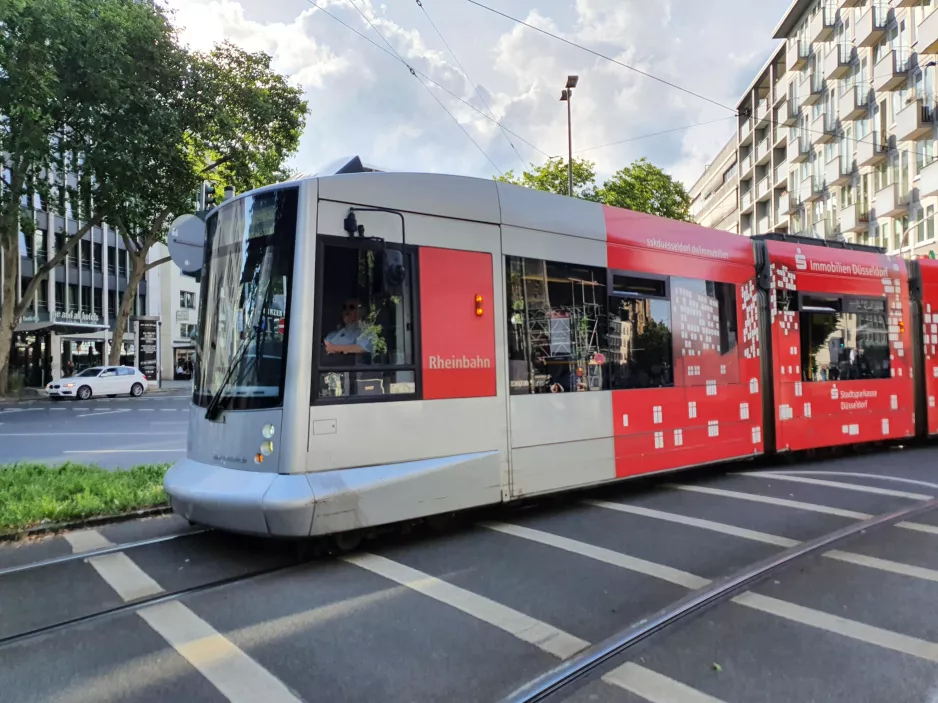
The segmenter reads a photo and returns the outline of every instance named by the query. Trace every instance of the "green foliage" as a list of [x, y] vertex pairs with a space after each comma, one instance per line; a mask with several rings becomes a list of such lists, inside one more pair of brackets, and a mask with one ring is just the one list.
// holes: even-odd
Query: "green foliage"
[[691, 199], [683, 185], [643, 157], [615, 173], [609, 180], [605, 181], [599, 192], [600, 200], [608, 205], [678, 220], [691, 221], [690, 214]]
[[[509, 170], [504, 175], [495, 177], [495, 180], [562, 195], [568, 195], [569, 185], [569, 177], [568, 160], [556, 157], [539, 166], [532, 164], [530, 169], [523, 172], [521, 176], [516, 176], [513, 171]], [[589, 160], [573, 158], [573, 189], [576, 197], [589, 200], [597, 200], [594, 182], [595, 178], [595, 164]]]
[[144, 465], [125, 470], [109, 471], [93, 465], [67, 463], [57, 466], [35, 463], [20, 463], [0, 466], [0, 531], [23, 530], [45, 521], [58, 522], [123, 513], [138, 509], [162, 505], [167, 501], [162, 485], [162, 480], [168, 465]]
[[[618, 207], [678, 220], [691, 221], [689, 212], [691, 200], [683, 185], [643, 158], [620, 170], [598, 188], [595, 184], [595, 163], [583, 159], [573, 158], [574, 193], [576, 197]], [[533, 165], [519, 177], [510, 171], [495, 180], [562, 195], [568, 195], [568, 162], [560, 158], [553, 158], [541, 165]]]

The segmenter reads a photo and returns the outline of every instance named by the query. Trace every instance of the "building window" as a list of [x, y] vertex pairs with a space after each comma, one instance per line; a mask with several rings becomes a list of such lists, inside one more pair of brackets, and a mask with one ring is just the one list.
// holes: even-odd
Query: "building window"
[[101, 319], [103, 315], [103, 310], [102, 306], [103, 302], [104, 289], [100, 288], [95, 288], [94, 293], [94, 297], [93, 310], [94, 314], [98, 316], [98, 319]]
[[507, 285], [510, 388], [512, 394], [595, 391], [608, 388], [605, 357], [607, 324], [606, 310], [608, 294], [606, 269], [517, 257], [506, 257], [508, 274]]
[[85, 239], [82, 239], [79, 244], [80, 250], [81, 262], [80, 267], [85, 270], [91, 270], [91, 242]]
[[23, 232], [19, 232], [19, 249], [21, 258], [26, 258], [28, 259], [32, 257], [33, 247], [33, 242], [31, 237], [27, 237]]
[[88, 286], [82, 286], [80, 290], [81, 306], [81, 311], [87, 313], [91, 313], [92, 309], [91, 302], [91, 288]]
[[669, 279], [662, 277], [650, 277], [613, 272], [610, 300], [608, 340], [611, 364], [611, 388], [616, 389], [630, 389], [674, 386], [672, 322]]
[[109, 274], [115, 274], [116, 272], [115, 268], [116, 262], [116, 248], [110, 244], [108, 247], [108, 262], [107, 269]]
[[102, 243], [95, 242], [92, 247], [93, 257], [93, 270], [101, 272], [102, 268]]
[[180, 300], [179, 307], [185, 309], [195, 309], [195, 293], [188, 291], [180, 291]]
[[79, 296], [79, 286], [72, 284], [68, 286], [68, 299], [67, 310], [71, 312], [78, 312], [80, 299]]
[[925, 221], [924, 225], [925, 237], [928, 242], [935, 239], [935, 210], [934, 206], [927, 206], [925, 213]]
[[[885, 299], [878, 298], [840, 297], [821, 294], [801, 294], [800, 299], [800, 320], [802, 378], [808, 382], [865, 379], [881, 379], [890, 377], [890, 353]], [[799, 304], [793, 297], [786, 296], [786, 309], [795, 309]], [[779, 305], [782, 310], [782, 292], [778, 291]]]
[[[413, 292], [417, 261], [412, 249], [402, 252], [398, 245], [335, 239], [321, 242], [317, 256], [319, 261], [316, 320], [318, 330], [314, 397], [321, 399], [349, 399], [372, 400], [383, 398], [399, 400], [419, 397], [415, 348], [416, 330]], [[403, 265], [403, 275], [397, 280], [391, 267], [395, 260]]]
[[180, 339], [193, 339], [195, 334], [196, 326], [195, 324], [185, 323], [180, 323]]
[[34, 235], [35, 245], [35, 258], [38, 264], [42, 264], [48, 260], [48, 235], [46, 231], [37, 229]]
[[36, 287], [36, 298], [38, 305], [38, 310], [40, 313], [49, 312], [48, 301], [48, 281], [43, 281]]

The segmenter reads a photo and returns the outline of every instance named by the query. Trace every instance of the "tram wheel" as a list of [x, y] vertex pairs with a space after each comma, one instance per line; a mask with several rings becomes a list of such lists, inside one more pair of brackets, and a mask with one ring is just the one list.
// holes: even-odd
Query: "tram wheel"
[[435, 532], [446, 532], [452, 529], [456, 526], [457, 518], [457, 514], [454, 512], [450, 512], [437, 515], [433, 515], [426, 518], [427, 525]]
[[361, 544], [363, 535], [361, 531], [356, 530], [337, 534], [331, 538], [336, 548], [341, 552], [349, 552], [355, 549]]

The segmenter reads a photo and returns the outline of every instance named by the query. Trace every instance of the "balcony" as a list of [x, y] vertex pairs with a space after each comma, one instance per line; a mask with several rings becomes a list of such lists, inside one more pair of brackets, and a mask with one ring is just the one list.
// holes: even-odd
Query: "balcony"
[[883, 161], [888, 157], [888, 143], [884, 135], [880, 135], [878, 139], [875, 135], [868, 135], [857, 141], [856, 150], [856, 162], [859, 167], [864, 167], [874, 165]]
[[841, 96], [839, 100], [839, 109], [841, 120], [848, 121], [863, 119], [867, 116], [870, 102], [871, 87], [867, 84], [856, 85], [846, 90]]
[[789, 71], [803, 68], [807, 66], [810, 53], [810, 44], [806, 41], [798, 39], [789, 39], [787, 49], [787, 66]]
[[800, 198], [802, 202], [810, 202], [820, 197], [823, 191], [823, 184], [820, 179], [814, 176], [810, 176], [802, 181], [800, 188]]
[[920, 178], [918, 186], [919, 190], [919, 197], [923, 198], [931, 196], [938, 195], [938, 159], [933, 159], [924, 165], [920, 172]]
[[809, 20], [808, 31], [808, 38], [813, 43], [829, 40], [833, 35], [838, 16], [838, 10], [836, 2], [825, 2], [822, 6], [820, 11]]
[[856, 50], [850, 44], [843, 42], [835, 45], [827, 54], [825, 58], [824, 69], [825, 78], [828, 80], [844, 77], [850, 70], [852, 60]]
[[772, 189], [771, 179], [767, 174], [756, 184], [756, 199], [760, 202], [767, 200], [771, 197]]
[[774, 148], [784, 148], [787, 146], [788, 136], [788, 130], [776, 123], [773, 128], [772, 133], [772, 142]]
[[813, 120], [811, 128], [811, 138], [814, 143], [827, 143], [834, 140], [836, 136], [836, 116], [822, 113], [819, 117]]
[[787, 162], [784, 162], [775, 167], [774, 180], [776, 189], [788, 189], [789, 173], [789, 166]]
[[792, 126], [796, 124], [799, 111], [799, 104], [797, 95], [792, 95], [791, 91], [785, 104], [779, 108], [778, 120], [780, 124], [787, 126]]
[[753, 158], [751, 150], [746, 156], [744, 156], [740, 162], [740, 176], [743, 177], [751, 171], [753, 167]]
[[920, 4], [920, 0], [893, 0], [893, 6], [898, 8], [903, 7], [907, 8], [914, 7]]
[[917, 46], [919, 54], [938, 54], [938, 10], [934, 10], [928, 14], [918, 26], [917, 31]]
[[874, 66], [873, 77], [873, 89], [877, 92], [897, 90], [902, 87], [908, 76], [909, 60], [910, 54], [908, 48], [897, 48], [886, 52]]
[[756, 145], [755, 150], [755, 163], [758, 165], [763, 165], [771, 159], [772, 151], [772, 145], [770, 142], [770, 137], [767, 135], [760, 140]]
[[933, 129], [934, 107], [930, 97], [926, 99], [921, 98], [910, 100], [905, 107], [897, 113], [895, 131], [897, 140], [902, 141], [915, 140], [931, 133]]
[[776, 81], [773, 87], [773, 105], [778, 106], [787, 96], [787, 87], [788, 83], [784, 74], [782, 74]]
[[756, 233], [761, 234], [766, 233], [770, 231], [770, 219], [767, 215], [758, 219]]
[[825, 87], [822, 74], [816, 71], [809, 74], [800, 87], [800, 93], [803, 97], [802, 102], [803, 105], [812, 105], [818, 102], [824, 97]]
[[825, 219], [826, 220], [820, 220], [811, 225], [811, 232], [813, 236], [819, 239], [825, 240], [833, 238], [834, 233], [834, 229], [829, 221]]
[[778, 205], [776, 213], [776, 222], [783, 216], [787, 216], [791, 211], [791, 200], [790, 195], [787, 191], [782, 193], [781, 193], [778, 199]]
[[844, 8], [852, 8], [861, 6], [864, 0], [841, 0], [840, 6]]
[[826, 179], [828, 184], [832, 186], [837, 186], [844, 185], [850, 181], [852, 177], [852, 158], [846, 158], [838, 156], [827, 163], [826, 170]]
[[855, 27], [855, 37], [857, 45], [861, 47], [872, 47], [878, 44], [885, 35], [891, 10], [885, 2], [879, 2], [873, 4], [860, 18]]
[[755, 124], [757, 128], [771, 117], [771, 107], [767, 98], [764, 98], [759, 101], [756, 107], [756, 117]]
[[741, 192], [740, 201], [740, 208], [741, 214], [746, 214], [744, 213], [750, 212], [753, 206], [752, 190]]
[[747, 117], [740, 125], [739, 130], [740, 145], [745, 145], [750, 142], [752, 135], [753, 123], [751, 118]]
[[868, 210], [861, 207], [859, 203], [845, 208], [840, 211], [840, 231], [843, 233], [865, 231], [869, 226], [869, 214]]
[[875, 213], [877, 218], [884, 217], [893, 217], [906, 211], [908, 206], [908, 194], [901, 191], [898, 183], [893, 183], [878, 191], [875, 196]]
[[789, 163], [801, 163], [807, 161], [811, 153], [810, 144], [805, 140], [797, 136], [792, 136], [789, 140], [787, 151], [787, 159]]

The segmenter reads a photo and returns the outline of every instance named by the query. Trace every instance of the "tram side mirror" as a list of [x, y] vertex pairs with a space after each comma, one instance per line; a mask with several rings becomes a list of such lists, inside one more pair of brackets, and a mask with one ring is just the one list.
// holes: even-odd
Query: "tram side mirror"
[[382, 262], [382, 272], [383, 292], [387, 295], [399, 295], [401, 291], [406, 275], [406, 270], [403, 252], [396, 249], [384, 249], [381, 254]]
[[194, 274], [202, 269], [206, 236], [206, 229], [205, 222], [195, 215], [185, 214], [175, 219], [171, 225], [166, 244], [173, 262], [184, 274]]

